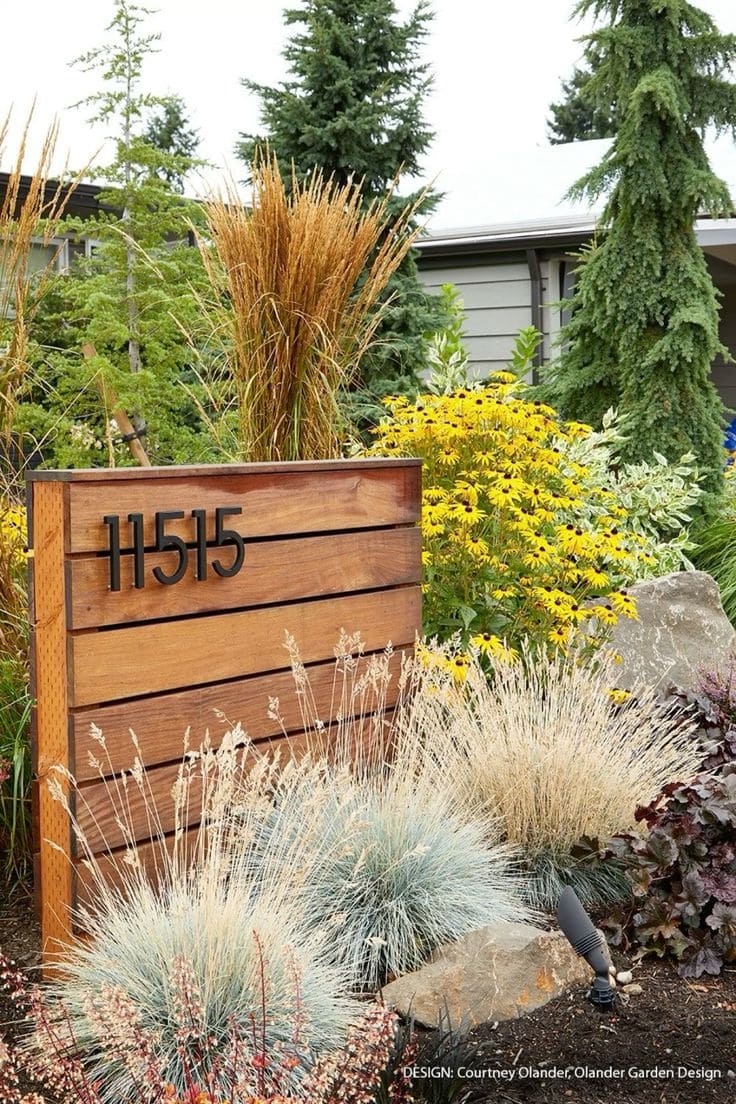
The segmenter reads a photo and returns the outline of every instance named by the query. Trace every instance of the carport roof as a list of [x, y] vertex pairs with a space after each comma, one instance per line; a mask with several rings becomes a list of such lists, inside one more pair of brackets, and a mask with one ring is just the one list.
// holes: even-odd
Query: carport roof
[[[447, 228], [431, 226], [416, 244], [426, 256], [520, 249], [538, 246], [548, 248], [574, 248], [590, 237], [605, 202], [602, 198], [594, 205], [574, 203], [564, 196], [571, 185], [600, 160], [610, 145], [610, 140], [592, 140], [564, 145], [542, 146], [515, 153], [512, 157], [497, 157], [492, 171], [464, 197], [463, 211], [491, 216], [492, 220]], [[705, 143], [713, 170], [726, 181], [736, 200], [736, 145], [730, 135], [722, 135]], [[698, 240], [703, 247], [736, 244], [736, 218], [722, 219], [702, 218], [695, 223]]]

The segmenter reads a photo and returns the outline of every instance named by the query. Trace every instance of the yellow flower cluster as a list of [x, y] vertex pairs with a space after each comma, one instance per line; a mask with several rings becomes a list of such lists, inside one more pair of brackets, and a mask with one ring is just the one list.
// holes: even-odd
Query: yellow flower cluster
[[25, 512], [23, 508], [0, 498], [0, 559], [12, 569], [20, 568], [24, 565], [26, 557], [26, 523]]
[[586, 467], [565, 457], [565, 442], [592, 432], [586, 424], [561, 422], [550, 406], [523, 398], [523, 386], [512, 373], [498, 372], [480, 389], [460, 389], [449, 395], [423, 395], [416, 403], [402, 397], [385, 400], [391, 415], [377, 429], [372, 455], [421, 457], [424, 464], [423, 504], [425, 632], [444, 640], [459, 632], [462, 647], [469, 644], [490, 656], [513, 658], [513, 646], [526, 637], [565, 648], [573, 632], [593, 614], [602, 625], [614, 624], [620, 615], [636, 617], [634, 600], [613, 581], [624, 566], [631, 575], [645, 557], [640, 536], [626, 529], [625, 512], [610, 489], [585, 487]]

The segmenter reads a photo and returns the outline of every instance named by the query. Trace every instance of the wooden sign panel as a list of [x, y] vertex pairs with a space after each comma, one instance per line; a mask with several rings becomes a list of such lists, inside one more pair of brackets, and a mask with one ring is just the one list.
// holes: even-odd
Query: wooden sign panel
[[[112, 773], [131, 768], [133, 756], [129, 730], [136, 732], [164, 830], [173, 829], [171, 788], [180, 763], [186, 729], [194, 746], [209, 733], [215, 747], [230, 722], [240, 722], [251, 739], [268, 745], [283, 735], [267, 714], [268, 697], [279, 697], [283, 715], [298, 736], [299, 717], [284, 639], [286, 630], [295, 637], [323, 721], [328, 722], [334, 675], [334, 648], [341, 629], [360, 633], [367, 652], [382, 650], [390, 640], [398, 654], [411, 648], [420, 626], [420, 532], [421, 464], [413, 460], [357, 460], [304, 463], [228, 465], [33, 473], [28, 486], [32, 640], [32, 690], [36, 701], [33, 736], [36, 794], [37, 877], [45, 955], [70, 936], [72, 910], [85, 885], [67, 815], [44, 784], [53, 765], [63, 764], [83, 787], [87, 810], [78, 814], [95, 851], [113, 853], [123, 843], [97, 770], [88, 765], [89, 752], [99, 750], [89, 734], [92, 723], [104, 732]], [[141, 842], [150, 837], [144, 809], [132, 809]]]

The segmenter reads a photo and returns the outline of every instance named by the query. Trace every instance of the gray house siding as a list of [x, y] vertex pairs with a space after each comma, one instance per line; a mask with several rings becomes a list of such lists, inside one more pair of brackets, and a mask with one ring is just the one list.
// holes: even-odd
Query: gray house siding
[[[453, 283], [462, 297], [466, 317], [464, 332], [473, 374], [480, 378], [505, 366], [508, 362], [515, 337], [519, 329], [532, 323], [532, 286], [525, 253], [500, 257], [490, 254], [469, 264], [464, 257], [428, 257], [420, 259], [419, 276], [428, 289], [437, 291], [442, 283]], [[542, 283], [542, 359], [545, 364], [556, 354], [555, 339], [560, 327], [562, 311], [559, 302], [562, 296], [570, 294], [574, 281], [574, 258], [561, 252], [540, 260]], [[722, 342], [736, 358], [736, 268], [708, 257], [709, 265], [715, 282], [722, 294], [720, 336]], [[726, 407], [736, 412], [736, 366], [720, 359], [713, 364], [713, 380]], [[565, 285], [561, 290], [561, 277]]]
[[[464, 332], [470, 360], [476, 375], [482, 377], [505, 366], [508, 362], [516, 334], [521, 328], [530, 324], [532, 295], [529, 269], [523, 256], [519, 259], [490, 260], [477, 264], [456, 264], [451, 261], [439, 262], [420, 266], [420, 277], [427, 288], [436, 292], [443, 283], [453, 283], [462, 297], [466, 317]], [[544, 283], [544, 297], [546, 301], [548, 290], [546, 277]]]

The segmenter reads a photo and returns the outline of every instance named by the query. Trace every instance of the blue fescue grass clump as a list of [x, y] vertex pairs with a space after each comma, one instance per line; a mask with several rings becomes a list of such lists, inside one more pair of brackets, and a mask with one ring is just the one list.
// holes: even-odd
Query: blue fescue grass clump
[[[137, 757], [132, 770], [106, 783], [111, 804], [127, 845], [117, 857], [113, 880], [105, 868], [106, 857], [95, 855], [75, 812], [85, 805], [85, 793], [70, 779], [74, 802], [64, 792], [65, 773], [51, 780], [51, 791], [69, 812], [81, 854], [94, 888], [92, 902], [79, 905], [76, 916], [87, 936], [63, 951], [60, 975], [47, 992], [49, 1001], [104, 1104], [141, 1099], [127, 1046], [126, 1036], [137, 1031], [155, 1053], [157, 1068], [179, 1098], [187, 1092], [192, 1068], [214, 1077], [219, 1096], [229, 1099], [228, 1068], [198, 1069], [205, 1058], [187, 1043], [193, 1023], [199, 1024], [210, 1055], [224, 1054], [234, 1037], [257, 1040], [257, 1049], [268, 1054], [298, 1042], [299, 1062], [292, 1075], [297, 1081], [319, 1056], [342, 1046], [349, 1025], [360, 1015], [361, 1004], [349, 993], [351, 978], [329, 952], [322, 934], [308, 927], [301, 902], [288, 881], [272, 877], [231, 877], [228, 837], [229, 811], [251, 749], [243, 734], [236, 728], [216, 751], [205, 745], [185, 757], [172, 790], [176, 825], [200, 821], [193, 838], [179, 828], [172, 838], [164, 838], [147, 772]], [[155, 852], [155, 879], [141, 857], [130, 815], [135, 795], [142, 797], [158, 846]], [[254, 785], [262, 800], [240, 809], [239, 830], [249, 836], [268, 807], [267, 776]], [[192, 1009], [184, 1008], [174, 978], [178, 963], [184, 963], [191, 979]], [[101, 1019], [99, 1001], [115, 1006], [118, 994], [128, 1020]], [[100, 759], [105, 760], [104, 735], [93, 729], [101, 748]]]
[[267, 880], [277, 876], [291, 882], [302, 901], [309, 932], [323, 932], [333, 960], [351, 976], [356, 987], [374, 988], [423, 964], [438, 947], [491, 922], [528, 920], [510, 849], [488, 842], [489, 824], [454, 810], [442, 793], [399, 771], [363, 778], [345, 769], [321, 765], [284, 771], [275, 790], [273, 808], [236, 861], [240, 869], [259, 870]]

